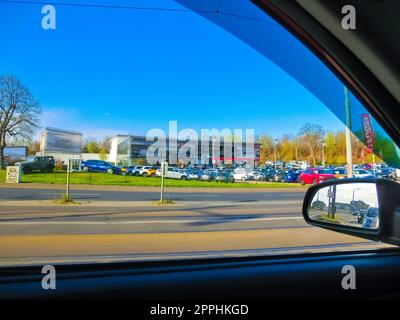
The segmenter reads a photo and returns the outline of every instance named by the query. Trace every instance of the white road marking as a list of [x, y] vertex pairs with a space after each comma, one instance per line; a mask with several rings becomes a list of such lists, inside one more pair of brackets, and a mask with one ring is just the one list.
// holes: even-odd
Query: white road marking
[[218, 195], [202, 194], [180, 194], [170, 193], [166, 192], [167, 197], [168, 196], [183, 197], [191, 197], [195, 196], [200, 197], [218, 197]]
[[[88, 196], [103, 196], [103, 194], [93, 194], [77, 193], [73, 192], [72, 194], [71, 192], [71, 195]], [[62, 192], [56, 192], [52, 193], [40, 193], [43, 195], [61, 195], [64, 193]]]
[[210, 223], [215, 222], [219, 222], [222, 220], [224, 220], [224, 223], [250, 221], [254, 222], [261, 221], [268, 221], [291, 220], [303, 220], [303, 217], [272, 217], [270, 218], [257, 218], [253, 219], [249, 218], [245, 219], [219, 219], [201, 220], [157, 220], [137, 221], [133, 220], [119, 221], [58, 221], [37, 221], [31, 222], [33, 221], [4, 222], [0, 222], [0, 226], [3, 225], [69, 225], [112, 225], [135, 224], [161, 224], [184, 223], [191, 223], [208, 222]]

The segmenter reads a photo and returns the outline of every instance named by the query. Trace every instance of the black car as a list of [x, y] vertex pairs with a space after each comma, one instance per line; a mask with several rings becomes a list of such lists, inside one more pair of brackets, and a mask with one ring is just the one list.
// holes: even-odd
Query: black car
[[35, 171], [46, 172], [51, 172], [54, 170], [55, 166], [55, 161], [53, 157], [51, 156], [39, 156], [34, 158], [32, 162], [28, 162], [22, 163], [22, 169], [23, 173], [27, 173]]

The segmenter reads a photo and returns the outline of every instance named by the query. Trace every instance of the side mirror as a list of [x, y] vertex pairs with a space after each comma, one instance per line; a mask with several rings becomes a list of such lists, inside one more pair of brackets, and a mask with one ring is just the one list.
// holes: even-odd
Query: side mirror
[[400, 245], [400, 184], [389, 180], [379, 179], [342, 179], [338, 180], [330, 180], [319, 184], [309, 188], [305, 196], [303, 204], [303, 216], [307, 223], [334, 231], [350, 235], [372, 240], [396, 245]]

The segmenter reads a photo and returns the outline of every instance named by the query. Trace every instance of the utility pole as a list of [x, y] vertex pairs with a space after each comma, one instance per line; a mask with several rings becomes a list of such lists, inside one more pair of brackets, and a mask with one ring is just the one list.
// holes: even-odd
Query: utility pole
[[160, 199], [160, 203], [163, 204], [164, 202], [164, 180], [167, 175], [168, 167], [168, 162], [164, 161], [162, 161], [161, 166], [161, 188]]
[[277, 168], [277, 145], [278, 139], [274, 139], [274, 164], [275, 172]]
[[352, 179], [353, 175], [353, 171], [352, 154], [351, 133], [351, 112], [349, 94], [347, 87], [344, 87], [345, 104], [346, 116], [346, 126], [345, 130], [346, 144], [346, 150], [347, 172], [347, 177]]
[[68, 159], [67, 172], [66, 190], [66, 200], [69, 201], [70, 199], [70, 186], [69, 188], [70, 183], [70, 179], [71, 163], [71, 159]]

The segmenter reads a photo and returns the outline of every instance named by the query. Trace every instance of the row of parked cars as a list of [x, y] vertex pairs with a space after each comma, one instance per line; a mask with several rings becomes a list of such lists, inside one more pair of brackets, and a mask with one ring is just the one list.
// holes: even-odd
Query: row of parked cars
[[[260, 168], [252, 171], [248, 171], [244, 168], [236, 168], [233, 172], [233, 176], [235, 180], [249, 181], [253, 180], [258, 181], [283, 182], [290, 183], [295, 182], [303, 184], [316, 184], [331, 179], [339, 179], [348, 177], [346, 168], [340, 167], [321, 167], [301, 169], [266, 167], [264, 168]], [[393, 180], [398, 180], [400, 177], [399, 170], [382, 165], [370, 168], [363, 166], [354, 166], [353, 171], [353, 177], [362, 179], [375, 178], [381, 178]]]
[[[229, 168], [224, 167], [216, 168], [198, 168], [194, 167], [183, 169], [170, 166], [166, 174], [167, 178], [186, 180], [219, 181], [229, 182], [240, 181], [257, 181], [284, 182], [288, 183], [297, 182], [303, 184], [316, 184], [331, 179], [343, 178], [347, 177], [347, 170], [343, 167], [318, 167], [314, 168], [298, 169], [288, 166], [267, 166], [253, 170], [249, 170], [243, 167]], [[161, 169], [156, 166], [130, 166], [124, 167], [116, 166], [106, 161], [98, 160], [87, 160], [80, 163], [79, 169], [84, 172], [105, 172], [111, 174], [120, 174], [132, 176], [153, 177], [161, 177]], [[368, 164], [356, 165], [353, 168], [353, 177], [362, 179], [369, 178], [383, 178], [392, 180], [396, 180], [400, 179], [400, 170], [392, 168], [383, 164], [379, 164], [372, 166]], [[22, 164], [22, 169], [24, 173], [36, 171], [49, 172], [53, 171], [55, 164], [54, 158], [50, 156], [39, 156], [30, 161]]]
[[[266, 167], [250, 170], [243, 167], [231, 168], [197, 168], [193, 167], [184, 169], [170, 166], [165, 176], [168, 178], [184, 180], [221, 181], [227, 182], [242, 181], [257, 181], [280, 182], [292, 183], [297, 182], [303, 184], [316, 184], [331, 179], [343, 178], [347, 177], [347, 170], [343, 167], [321, 167], [301, 169], [267, 166]], [[88, 160], [81, 163], [81, 170], [86, 172], [90, 171], [95, 172], [105, 172], [132, 176], [153, 177], [161, 177], [161, 169], [156, 166], [133, 166], [121, 167], [115, 166], [105, 161], [95, 160]], [[362, 179], [375, 177], [396, 180], [397, 178], [396, 170], [386, 166], [380, 165], [373, 168], [366, 165], [359, 165], [353, 167], [353, 177]]]

